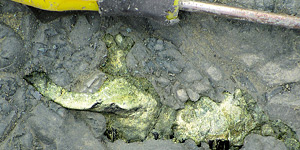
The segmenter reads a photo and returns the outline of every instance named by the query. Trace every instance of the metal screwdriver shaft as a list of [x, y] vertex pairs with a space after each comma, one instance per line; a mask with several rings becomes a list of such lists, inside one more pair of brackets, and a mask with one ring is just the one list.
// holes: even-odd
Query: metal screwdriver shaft
[[267, 24], [286, 27], [287, 28], [300, 29], [300, 18], [294, 16], [284, 15], [272, 13], [261, 11], [246, 9], [227, 6], [216, 4], [212, 4], [201, 2], [189, 0], [180, 0], [179, 2], [179, 6], [180, 10], [188, 11], [193, 12], [205, 12], [218, 15], [222, 15], [228, 17], [234, 18], [236, 19], [243, 20], [265, 24]]

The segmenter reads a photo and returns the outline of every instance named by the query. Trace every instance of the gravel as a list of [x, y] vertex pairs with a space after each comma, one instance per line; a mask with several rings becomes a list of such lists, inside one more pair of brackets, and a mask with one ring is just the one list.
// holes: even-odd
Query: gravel
[[[203, 96], [208, 96], [216, 102], [222, 102], [224, 98], [222, 93], [226, 92], [233, 93], [235, 89], [242, 89], [250, 93], [258, 101], [257, 105], [263, 108], [263, 113], [267, 113], [267, 118], [254, 118], [264, 120], [265, 124], [261, 129], [256, 129], [254, 134], [246, 136], [244, 143], [240, 148], [244, 150], [251, 149], [295, 149], [300, 148], [299, 140], [300, 134], [300, 94], [300, 67], [299, 63], [300, 35], [298, 31], [283, 28], [240, 21], [204, 14], [180, 12], [181, 23], [171, 26], [162, 26], [144, 18], [126, 17], [99, 17], [98, 12], [80, 12], [58, 13], [42, 12], [44, 16], [38, 15], [36, 11], [27, 7], [8, 0], [1, 0], [0, 5], [0, 149], [104, 149], [209, 149], [208, 141], [204, 141], [198, 146], [191, 140], [187, 140], [183, 143], [175, 143], [170, 139], [146, 140], [142, 142], [127, 143], [119, 140], [114, 142], [110, 141], [105, 134], [106, 124], [105, 118], [99, 113], [66, 109], [50, 101], [39, 93], [22, 78], [34, 72], [46, 72], [54, 83], [70, 91], [94, 93], [109, 76], [98, 69], [106, 65], [107, 55], [107, 48], [102, 38], [107, 33], [114, 35], [120, 34], [131, 37], [135, 43], [126, 57], [127, 67], [131, 76], [146, 78], [154, 87], [159, 97], [160, 103], [173, 110], [182, 109], [187, 101], [198, 101]], [[228, 1], [220, 1], [229, 5], [299, 15], [299, 4], [295, 0], [287, 1], [266, 1], [260, 0], [242, 1]]]

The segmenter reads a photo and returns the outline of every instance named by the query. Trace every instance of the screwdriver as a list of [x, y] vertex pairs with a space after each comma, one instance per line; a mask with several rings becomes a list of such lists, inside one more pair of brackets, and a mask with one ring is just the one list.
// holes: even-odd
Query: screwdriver
[[300, 29], [300, 18], [298, 17], [289, 15], [272, 13], [268, 12], [255, 10], [240, 8], [222, 5], [220, 4], [203, 2], [191, 0], [11, 0], [13, 1], [34, 7], [45, 10], [54, 11], [84, 10], [93, 11], [99, 11], [100, 15], [105, 16], [138, 16], [143, 17], [150, 18], [167, 25], [172, 24], [178, 22], [178, 10], [193, 12], [204, 12], [212, 14], [219, 15], [236, 19], [243, 20], [265, 24], [280, 26], [293, 29]]

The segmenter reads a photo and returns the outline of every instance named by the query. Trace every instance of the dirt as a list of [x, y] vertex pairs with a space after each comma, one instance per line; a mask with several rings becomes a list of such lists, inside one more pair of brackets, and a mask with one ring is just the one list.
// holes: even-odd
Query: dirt
[[[112, 142], [105, 133], [106, 123], [104, 116], [100, 113], [66, 109], [44, 97], [30, 84], [25, 81], [24, 77], [34, 72], [45, 72], [53, 82], [69, 91], [94, 92], [106, 78], [106, 74], [100, 70], [107, 62], [107, 47], [103, 40], [104, 35], [109, 34], [114, 36], [118, 34], [132, 38], [135, 43], [125, 58], [130, 76], [145, 78], [152, 84], [160, 98], [161, 103], [175, 110], [183, 109], [186, 101], [198, 101], [201, 97], [206, 96], [218, 103], [224, 101], [223, 92], [234, 93], [235, 89], [242, 89], [250, 94], [256, 100], [257, 104], [270, 119], [268, 124], [273, 130], [266, 132], [256, 132], [265, 130], [259, 129], [247, 136], [244, 143], [235, 149], [250, 149], [254, 148], [271, 149], [279, 146], [283, 149], [295, 149], [300, 148], [299, 142], [300, 132], [300, 95], [299, 91], [300, 83], [300, 31], [296, 30], [235, 20], [207, 14], [183, 12], [179, 13], [180, 22], [172, 26], [165, 26], [144, 18], [134, 17], [100, 17], [97, 12], [78, 12], [54, 13], [34, 9], [6, 0], [2, 0], [0, 4], [0, 116], [0, 149], [154, 149], [207, 149], [218, 146], [210, 141], [205, 141], [197, 145], [191, 140], [182, 141], [182, 143], [174, 143], [172, 135], [166, 139], [149, 139], [142, 142], [127, 143], [119, 140]], [[270, 1], [256, 0], [246, 1], [242, 0], [236, 1], [217, 1], [229, 5], [289, 14], [299, 14], [299, 5], [296, 0], [288, 1]], [[83, 84], [98, 80], [97, 84]]]

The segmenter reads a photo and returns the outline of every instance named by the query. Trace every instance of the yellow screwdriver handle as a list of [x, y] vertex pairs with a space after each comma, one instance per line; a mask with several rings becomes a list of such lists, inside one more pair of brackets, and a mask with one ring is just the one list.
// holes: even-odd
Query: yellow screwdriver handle
[[37, 8], [50, 11], [64, 11], [77, 10], [94, 11], [98, 11], [99, 8], [97, 2], [99, 0], [11, 0], [20, 3]]

